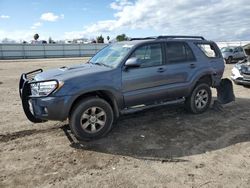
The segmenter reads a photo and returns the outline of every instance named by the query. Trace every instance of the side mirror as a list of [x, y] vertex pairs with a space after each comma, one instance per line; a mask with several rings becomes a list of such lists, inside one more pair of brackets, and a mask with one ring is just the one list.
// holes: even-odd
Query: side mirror
[[140, 67], [140, 63], [138, 58], [134, 57], [127, 59], [126, 63], [125, 61], [125, 66], [126, 68], [133, 67]]

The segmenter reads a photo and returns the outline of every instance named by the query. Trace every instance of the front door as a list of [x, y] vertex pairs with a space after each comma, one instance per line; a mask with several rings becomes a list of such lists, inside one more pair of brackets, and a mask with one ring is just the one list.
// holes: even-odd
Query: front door
[[163, 93], [161, 92], [160, 87], [166, 84], [165, 74], [164, 73], [166, 70], [166, 66], [163, 61], [163, 44], [159, 42], [160, 43], [145, 44], [147, 45], [140, 46], [134, 51], [130, 57], [136, 57], [140, 62], [140, 67], [124, 69], [122, 73], [122, 86], [125, 105], [127, 107], [144, 104], [149, 104], [154, 102], [163, 97]]

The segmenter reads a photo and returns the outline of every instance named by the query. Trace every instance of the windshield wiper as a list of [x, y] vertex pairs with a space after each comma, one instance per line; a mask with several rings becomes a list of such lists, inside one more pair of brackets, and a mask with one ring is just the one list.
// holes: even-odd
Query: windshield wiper
[[99, 65], [111, 68], [112, 66], [106, 64], [104, 63], [96, 62], [91, 64]]

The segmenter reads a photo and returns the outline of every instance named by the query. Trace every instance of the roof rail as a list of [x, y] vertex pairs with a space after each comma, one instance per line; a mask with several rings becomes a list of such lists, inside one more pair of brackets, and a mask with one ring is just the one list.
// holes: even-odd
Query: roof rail
[[183, 39], [196, 39], [205, 40], [205, 38], [201, 36], [181, 36], [175, 35], [177, 36], [173, 35], [172, 36], [170, 35], [168, 36], [159, 36], [155, 39], [178, 39], [176, 38]]
[[129, 41], [138, 40], [146, 40], [153, 39], [157, 39], [157, 37], [147, 37], [143, 38], [130, 38]]

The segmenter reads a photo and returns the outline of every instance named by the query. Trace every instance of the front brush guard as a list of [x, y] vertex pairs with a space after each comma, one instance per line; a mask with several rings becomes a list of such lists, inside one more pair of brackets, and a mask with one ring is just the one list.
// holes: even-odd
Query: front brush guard
[[28, 119], [32, 122], [35, 123], [39, 123], [44, 122], [46, 121], [35, 117], [31, 112], [29, 106], [29, 96], [31, 95], [30, 86], [29, 82], [33, 80], [34, 76], [39, 73], [43, 72], [43, 70], [41, 69], [40, 69], [27, 73], [22, 74], [19, 83], [19, 94], [22, 102], [22, 106], [25, 114]]

